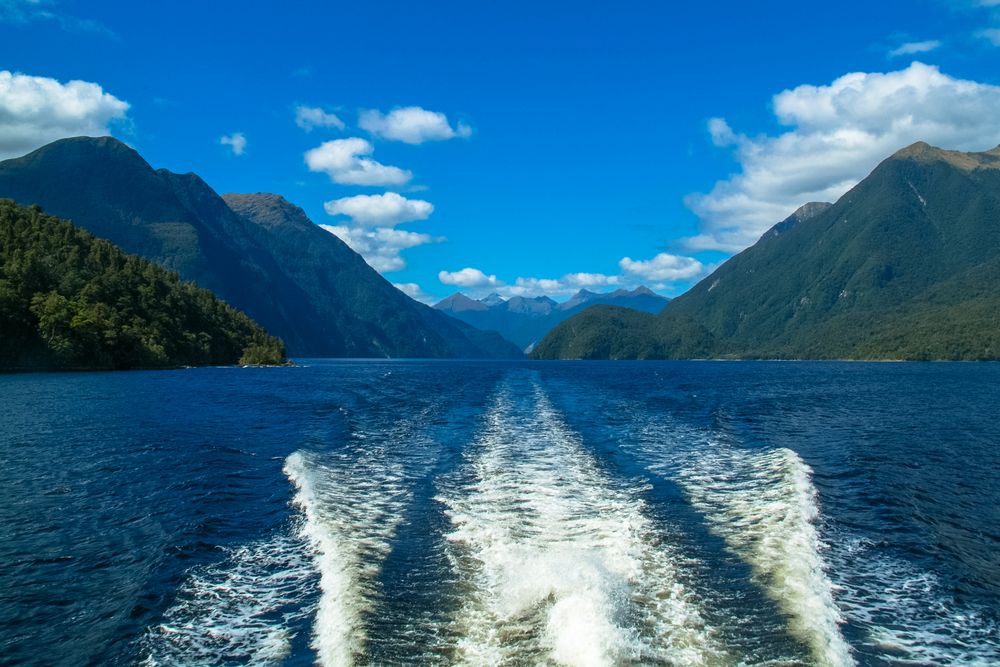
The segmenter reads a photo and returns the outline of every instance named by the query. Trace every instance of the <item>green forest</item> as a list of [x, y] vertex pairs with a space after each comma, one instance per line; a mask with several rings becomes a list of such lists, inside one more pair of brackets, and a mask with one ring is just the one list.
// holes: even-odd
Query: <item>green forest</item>
[[250, 318], [206, 291], [139, 257], [125, 253], [108, 241], [99, 239], [65, 221], [45, 214], [37, 207], [24, 207], [0, 198], [0, 370], [67, 369], [123, 369], [236, 364], [275, 364], [285, 362], [284, 343], [268, 334]]

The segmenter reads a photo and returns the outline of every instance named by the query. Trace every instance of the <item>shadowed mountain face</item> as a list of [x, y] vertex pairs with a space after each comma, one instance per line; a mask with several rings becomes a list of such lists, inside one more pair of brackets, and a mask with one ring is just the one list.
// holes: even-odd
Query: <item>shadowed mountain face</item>
[[435, 308], [480, 329], [496, 331], [523, 349], [530, 349], [560, 322], [594, 305], [606, 304], [648, 313], [658, 313], [670, 300], [658, 295], [645, 287], [639, 287], [631, 291], [621, 289], [608, 293], [596, 293], [582, 289], [569, 300], [559, 303], [545, 296], [531, 298], [513, 297], [507, 301], [495, 293], [481, 300], [474, 300], [460, 293], [456, 293], [436, 304]]
[[756, 244], [724, 263], [718, 270], [669, 304], [658, 317], [628, 322], [609, 311], [588, 312], [588, 319], [569, 320], [553, 331], [535, 351], [542, 358], [607, 358], [592, 341], [595, 326], [615, 340], [615, 358], [752, 357], [785, 358], [961, 359], [1000, 358], [1000, 149], [975, 154], [946, 151], [919, 143], [895, 153], [834, 205], [810, 205], [765, 233]]
[[243, 311], [284, 340], [292, 356], [395, 357], [511, 357], [520, 353], [501, 339], [458, 324], [399, 292], [335, 236], [312, 224], [298, 208], [274, 195], [234, 195], [229, 198], [236, 211], [195, 174], [177, 174], [151, 168], [138, 153], [116, 139], [82, 137], [57, 141], [26, 156], [0, 163], [0, 195], [25, 204], [39, 204], [48, 213], [70, 220], [99, 237], [153, 261], [210, 290]]
[[250, 235], [264, 245], [294, 283], [306, 293], [313, 296], [312, 302], [331, 335], [341, 335], [348, 356], [511, 358], [520, 356], [519, 351], [496, 333], [481, 331], [452, 319], [410, 298], [394, 287], [337, 237], [312, 223], [301, 209], [279, 196], [271, 194], [226, 194], [222, 199], [246, 224]]

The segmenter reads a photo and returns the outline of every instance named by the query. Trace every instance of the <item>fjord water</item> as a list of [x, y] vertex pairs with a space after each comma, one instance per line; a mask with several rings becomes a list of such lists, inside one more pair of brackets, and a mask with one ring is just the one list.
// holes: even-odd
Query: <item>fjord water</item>
[[0, 439], [0, 663], [29, 665], [370, 664], [466, 664], [861, 665], [1000, 664], [1000, 365], [988, 364], [713, 363], [709, 362], [571, 363], [308, 361], [294, 369], [215, 368], [159, 372], [21, 375], [0, 377], [3, 416]]

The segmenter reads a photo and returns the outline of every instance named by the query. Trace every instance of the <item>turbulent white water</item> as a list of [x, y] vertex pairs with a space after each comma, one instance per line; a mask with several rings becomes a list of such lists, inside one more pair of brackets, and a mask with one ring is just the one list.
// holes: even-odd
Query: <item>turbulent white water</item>
[[150, 629], [144, 640], [146, 665], [181, 666], [227, 662], [256, 665], [276, 665], [288, 655], [295, 628], [307, 623], [315, 608], [315, 574], [306, 544], [295, 533], [281, 532], [271, 539], [229, 550], [219, 563], [194, 570], [180, 589], [172, 606], [167, 609], [160, 624]]
[[644, 662], [685, 665], [711, 664], [725, 661], [699, 611], [698, 599], [677, 576], [679, 559], [645, 515], [640, 485], [614, 485], [582, 448], [578, 438], [563, 423], [539, 388], [514, 394], [509, 388], [499, 393], [476, 443], [467, 452], [469, 478], [446, 489], [440, 496], [455, 530], [448, 536], [453, 564], [465, 586], [465, 598], [455, 617], [453, 633], [458, 636], [458, 657], [464, 663], [488, 665], [549, 661], [567, 665], [598, 665]]
[[736, 448], [719, 443], [707, 443], [690, 455], [690, 460], [681, 468], [680, 479], [694, 506], [704, 513], [712, 530], [724, 538], [729, 547], [749, 564], [763, 589], [789, 618], [789, 630], [810, 648], [815, 664], [833, 667], [854, 664], [854, 659], [840, 629], [843, 619], [834, 599], [834, 586], [827, 574], [827, 565], [822, 555], [826, 548], [817, 531], [818, 507], [810, 469], [795, 452], [783, 448], [755, 451]]
[[301, 535], [309, 542], [320, 577], [321, 592], [314, 625], [312, 645], [322, 665], [350, 665], [363, 656], [367, 639], [364, 616], [372, 610], [378, 594], [377, 577], [402, 514], [408, 494], [401, 472], [373, 453], [370, 458], [342, 461], [296, 452], [286, 459], [285, 473], [296, 488], [294, 503], [304, 513]]

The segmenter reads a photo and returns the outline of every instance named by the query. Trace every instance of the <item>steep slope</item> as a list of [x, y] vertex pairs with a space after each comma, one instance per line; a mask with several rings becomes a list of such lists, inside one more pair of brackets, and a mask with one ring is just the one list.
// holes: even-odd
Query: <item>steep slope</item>
[[647, 313], [659, 313], [669, 300], [656, 294], [642, 286], [631, 291], [621, 289], [607, 293], [596, 293], [583, 289], [566, 302], [559, 303], [546, 296], [530, 298], [516, 297], [506, 300], [494, 294], [478, 301], [457, 293], [436, 304], [435, 308], [480, 329], [498, 331], [503, 337], [528, 350], [559, 323], [591, 306], [602, 304], [622, 307]]
[[[1000, 358], [1000, 149], [979, 153], [957, 153], [919, 143], [895, 153], [834, 205], [798, 214], [774, 227], [751, 247], [727, 261], [718, 270], [666, 307], [657, 319], [614, 335], [630, 342], [622, 357], [683, 357], [702, 345], [697, 329], [680, 336], [688, 323], [696, 322], [712, 336], [707, 356], [788, 358], [961, 359]], [[539, 357], [558, 358], [569, 356], [568, 333], [561, 332], [536, 350]], [[642, 354], [655, 347], [651, 341], [661, 344], [664, 353]]]
[[519, 350], [495, 333], [480, 331], [456, 321], [406, 296], [365, 263], [363, 259], [336, 237], [311, 222], [302, 209], [274, 194], [225, 194], [222, 201], [242, 220], [249, 235], [268, 250], [293, 283], [306, 294], [313, 295], [312, 303], [330, 336], [339, 336], [338, 341], [348, 356], [504, 358], [521, 356]]
[[0, 200], [0, 341], [0, 369], [45, 369], [68, 368], [107, 369], [243, 363], [278, 363], [284, 360], [283, 345], [244, 315], [205, 290], [179, 281], [177, 276], [65, 222], [41, 213], [39, 207], [24, 208], [9, 200]]
[[[196, 174], [177, 175], [165, 170], [154, 171], [135, 151], [115, 139], [79, 137], [57, 141], [26, 156], [0, 163], [0, 195], [25, 204], [39, 204], [48, 212], [70, 220], [94, 234], [179, 273], [184, 280], [193, 280], [247, 313], [285, 341], [291, 354], [302, 356], [415, 356], [424, 357], [507, 356], [517, 353], [508, 346], [427, 315], [425, 307], [395, 290], [340, 240], [308, 222], [293, 226], [298, 235], [293, 241], [282, 226], [261, 225], [237, 214]], [[304, 242], [311, 253], [308, 260], [289, 251], [288, 242]], [[330, 291], [315, 291], [316, 285], [329, 285], [332, 278], [343, 280]], [[385, 303], [364, 303], [366, 296]]]

